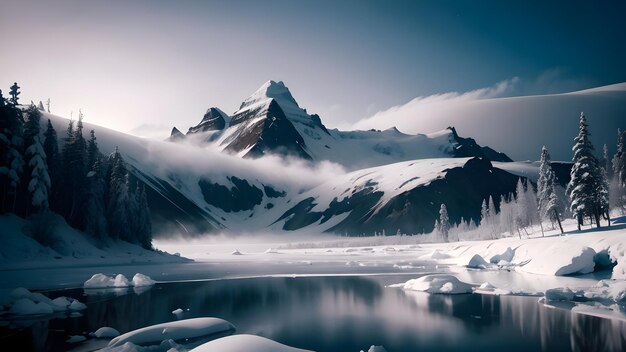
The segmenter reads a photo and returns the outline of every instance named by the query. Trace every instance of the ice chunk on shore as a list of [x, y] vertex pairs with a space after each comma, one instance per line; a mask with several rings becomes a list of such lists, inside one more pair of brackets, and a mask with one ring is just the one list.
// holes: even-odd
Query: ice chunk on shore
[[442, 294], [458, 294], [473, 293], [473, 285], [460, 281], [457, 277], [447, 274], [435, 274], [433, 275], [428, 275], [415, 279], [409, 280], [403, 284], [393, 285], [391, 287], [401, 287], [406, 290], [420, 291], [429, 293]]
[[236, 249], [230, 254], [233, 255], [242, 255], [242, 253], [237, 249]]
[[173, 340], [190, 339], [223, 332], [234, 331], [235, 327], [229, 322], [223, 319], [206, 317], [204, 318], [196, 318], [158, 324], [131, 331], [115, 338], [108, 343], [110, 347], [120, 346], [128, 342], [139, 345], [144, 345], [157, 344], [164, 340], [171, 339]]
[[130, 282], [123, 274], [119, 274], [113, 277], [100, 273], [94, 275], [83, 284], [83, 288], [88, 289], [115, 288], [126, 287], [130, 287], [132, 286], [137, 287], [150, 286], [155, 284], [156, 282], [149, 277], [140, 273], [136, 273]]
[[309, 352], [311, 351], [296, 348], [281, 344], [275, 341], [255, 335], [242, 334], [240, 335], [234, 335], [221, 338], [203, 344], [191, 350], [191, 352], [213, 352], [217, 351], [224, 352]]
[[132, 285], [135, 287], [151, 286], [157, 283], [148, 276], [140, 273], [136, 273], [133, 278], [132, 281]]

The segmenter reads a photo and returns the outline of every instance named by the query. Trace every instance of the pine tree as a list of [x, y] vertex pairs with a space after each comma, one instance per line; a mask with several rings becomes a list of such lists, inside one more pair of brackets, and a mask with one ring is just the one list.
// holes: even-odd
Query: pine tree
[[114, 153], [111, 157], [109, 177], [109, 194], [107, 206], [107, 218], [109, 226], [109, 232], [110, 236], [128, 241], [132, 241], [132, 234], [130, 230], [131, 219], [130, 199], [129, 178], [125, 163], [117, 147]]
[[52, 210], [59, 211], [60, 184], [61, 180], [60, 157], [58, 145], [57, 134], [49, 118], [48, 120], [46, 130], [44, 133], [44, 138], [45, 136], [43, 147], [46, 157], [51, 184], [49, 196], [50, 203], [50, 207]]
[[38, 107], [37, 107], [40, 111], [44, 111], [45, 113], [45, 107], [44, 109], [43, 103], [41, 100], [38, 104]]
[[46, 158], [44, 150], [40, 142], [40, 136], [35, 136], [31, 145], [27, 148], [26, 153], [29, 159], [28, 165], [31, 171], [31, 177], [27, 187], [31, 195], [31, 204], [38, 212], [45, 212], [49, 206], [49, 191], [51, 183], [46, 162]]
[[570, 173], [570, 180], [567, 190], [572, 201], [570, 207], [572, 214], [577, 220], [579, 230], [583, 222], [584, 217], [588, 216], [595, 221], [597, 226], [600, 227], [600, 216], [603, 206], [599, 203], [602, 196], [598, 194], [602, 188], [601, 174], [598, 160], [593, 153], [594, 148], [589, 138], [588, 125], [585, 115], [581, 112], [579, 128], [579, 133], [575, 140], [575, 144], [572, 149], [574, 153], [573, 160], [574, 164]]
[[518, 181], [516, 188], [515, 206], [514, 219], [515, 228], [521, 240], [521, 234], [520, 230], [525, 226], [525, 216], [523, 206], [525, 202], [524, 195], [524, 191], [522, 182], [520, 177]]
[[496, 206], [492, 195], [489, 198], [489, 220], [488, 222], [490, 226], [491, 236], [492, 238], [496, 238], [498, 237], [499, 229], [500, 224], [499, 223], [497, 215], [498, 214]]
[[50, 109], [51, 101], [49, 97], [46, 101], [47, 112], [50, 113]]
[[448, 242], [448, 237], [450, 229], [450, 225], [448, 213], [445, 204], [441, 204], [439, 212], [440, 216], [439, 217], [439, 224], [440, 228], [439, 230], [442, 235], [444, 242]]
[[561, 223], [559, 213], [559, 200], [557, 194], [554, 190], [556, 181], [554, 171], [550, 170], [547, 181], [547, 189], [549, 189], [549, 196], [543, 210], [546, 217], [553, 223], [556, 221], [562, 234], [564, 233]]
[[623, 215], [626, 213], [626, 131], [623, 132], [618, 129], [618, 135], [616, 151], [612, 159], [612, 178], [610, 184], [610, 204], [612, 208], [620, 209]]
[[86, 178], [87, 174], [87, 153], [86, 142], [82, 134], [83, 126], [82, 122], [83, 118], [83, 114], [79, 110], [79, 118], [75, 129], [70, 125], [68, 128], [68, 133], [72, 133], [68, 136], [68, 142], [64, 151], [64, 166], [66, 169], [66, 175], [65, 182], [70, 186], [65, 189], [69, 201], [66, 218], [69, 224], [78, 229], [84, 230], [84, 225], [85, 217], [83, 205], [84, 201], [83, 197], [86, 192], [87, 182]]
[[20, 183], [24, 165], [23, 156], [23, 146], [24, 122], [22, 112], [16, 107], [1, 97], [0, 112], [0, 178], [2, 186], [0, 204], [0, 212], [11, 211], [15, 212], [16, 208]]
[[19, 99], [19, 94], [20, 96], [21, 92], [19, 92], [20, 87], [17, 84], [17, 82], [13, 82], [15, 83], [10, 87], [10, 93], [9, 93], [11, 97], [10, 100], [11, 104], [14, 106], [18, 105]]
[[551, 196], [554, 191], [549, 181], [550, 174], [552, 171], [550, 164], [550, 155], [546, 147], [544, 145], [542, 148], [540, 160], [539, 174], [537, 182], [538, 210], [540, 217], [540, 222], [547, 218], [547, 214], [546, 209]]
[[30, 195], [31, 202], [24, 204], [25, 214], [29, 214], [29, 209], [31, 205], [38, 211], [45, 212], [49, 206], [50, 179], [46, 159], [46, 155], [41, 143], [40, 134], [40, 124], [41, 112], [32, 104], [28, 109], [26, 115], [28, 118], [25, 124], [24, 133], [24, 141], [27, 148], [25, 153], [27, 158], [26, 167], [26, 175], [28, 176], [26, 182], [27, 190]]
[[100, 240], [107, 238], [107, 228], [108, 226], [105, 211], [104, 197], [105, 189], [104, 171], [101, 158], [96, 158], [87, 176], [87, 185], [85, 197], [85, 233], [89, 234]]

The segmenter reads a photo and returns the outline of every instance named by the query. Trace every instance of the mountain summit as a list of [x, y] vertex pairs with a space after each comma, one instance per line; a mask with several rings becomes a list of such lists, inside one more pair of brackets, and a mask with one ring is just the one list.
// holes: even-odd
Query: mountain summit
[[283, 82], [270, 80], [266, 82], [257, 90], [242, 102], [239, 109], [230, 117], [217, 108], [210, 108], [198, 125], [190, 128], [186, 135], [204, 133], [204, 141], [217, 145], [220, 149], [246, 157], [257, 157], [269, 154], [289, 155], [309, 160], [319, 161], [326, 160], [338, 163], [349, 169], [377, 166], [408, 160], [442, 157], [486, 157], [493, 161], [511, 161], [506, 155], [478, 145], [473, 139], [460, 137], [453, 128], [426, 135], [422, 134], [412, 135], [401, 133], [398, 129], [359, 131], [340, 131], [335, 129], [329, 130], [325, 127], [318, 115], [309, 113], [299, 105], [289, 89]]

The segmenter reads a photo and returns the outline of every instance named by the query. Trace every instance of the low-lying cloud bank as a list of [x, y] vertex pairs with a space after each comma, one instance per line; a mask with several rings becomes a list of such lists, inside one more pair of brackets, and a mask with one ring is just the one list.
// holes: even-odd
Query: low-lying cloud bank
[[405, 133], [426, 133], [443, 129], [449, 126], [456, 126], [461, 135], [474, 137], [480, 145], [488, 145], [507, 154], [515, 160], [537, 160], [542, 146], [544, 144], [550, 149], [554, 159], [571, 160], [571, 144], [578, 131], [578, 116], [584, 111], [591, 126], [592, 140], [599, 151], [606, 142], [610, 151], [614, 148], [618, 128], [625, 129], [624, 120], [626, 113], [626, 83], [571, 93], [513, 97], [507, 96], [517, 91], [518, 77], [498, 83], [491, 87], [479, 89], [463, 93], [454, 92], [416, 98], [403, 105], [395, 106], [359, 121], [353, 125], [353, 129], [385, 129], [395, 126]]

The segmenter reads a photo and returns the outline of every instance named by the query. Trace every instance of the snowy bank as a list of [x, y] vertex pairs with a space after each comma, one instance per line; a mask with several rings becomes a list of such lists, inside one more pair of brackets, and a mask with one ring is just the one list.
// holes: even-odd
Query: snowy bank
[[209, 318], [196, 318], [158, 324], [131, 331], [115, 338], [109, 342], [109, 347], [114, 347], [123, 345], [128, 342], [137, 345], [147, 345], [158, 344], [162, 341], [170, 339], [175, 341], [179, 340], [196, 338], [219, 333], [231, 332], [236, 329], [232, 324], [225, 320], [217, 318], [207, 317]]
[[284, 345], [269, 339], [254, 335], [242, 334], [240, 335], [234, 335], [221, 338], [208, 342], [191, 350], [193, 352], [213, 352], [217, 351], [224, 352], [305, 352], [309, 351]]
[[80, 267], [98, 265], [138, 264], [143, 263], [182, 263], [187, 262], [191, 260], [168, 254], [164, 252], [147, 250], [139, 246], [124, 241], [110, 239], [103, 243], [98, 242], [90, 236], [70, 227], [60, 216], [53, 217], [44, 243], [38, 242], [31, 233], [32, 223], [13, 214], [0, 215], [0, 228], [2, 232], [0, 239], [0, 267], [7, 269], [23, 269], [65, 267], [72, 266]]

